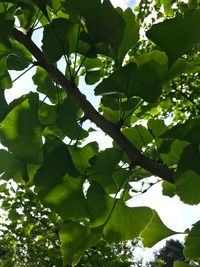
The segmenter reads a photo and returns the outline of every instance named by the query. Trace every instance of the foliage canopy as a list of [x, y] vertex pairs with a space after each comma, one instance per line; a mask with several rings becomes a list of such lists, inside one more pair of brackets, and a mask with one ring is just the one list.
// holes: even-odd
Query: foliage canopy
[[[129, 191], [132, 181], [140, 181], [154, 175], [163, 183], [163, 193], [169, 196], [178, 195], [183, 202], [193, 205], [200, 202], [199, 190], [200, 182], [199, 155], [200, 157], [199, 77], [200, 9], [198, 0], [183, 4], [179, 0], [173, 8], [171, 0], [159, 1], [147, 10], [151, 13], [152, 7], [162, 19], [148, 25], [145, 19], [149, 14], [145, 10], [146, 5], [151, 6], [148, 1], [142, 0], [135, 15], [129, 7], [126, 11], [113, 7], [109, 0], [48, 0], [44, 1], [34, 0], [0, 0], [0, 95], [0, 136], [1, 144], [5, 147], [0, 150], [0, 169], [2, 181], [12, 179], [28, 188], [33, 186], [43, 204], [61, 217], [62, 223], [59, 235], [64, 266], [77, 264], [83, 252], [103, 239], [109, 242], [117, 242], [133, 239], [141, 235], [145, 246], [152, 246], [164, 238], [176, 233], [163, 224], [158, 214], [149, 207], [128, 207], [125, 202], [130, 198]], [[35, 73], [32, 78], [37, 89], [7, 104], [6, 97], [7, 89], [12, 90], [15, 84], [10, 74], [12, 70], [25, 72], [35, 67]], [[200, 257], [200, 223], [198, 222], [190, 229], [185, 231], [186, 238], [184, 254], [187, 259], [198, 262]], [[95, 123], [97, 127], [113, 139], [112, 147], [103, 150], [99, 148], [97, 142], [90, 142], [90, 132], [98, 130], [88, 127], [88, 121]], [[100, 97], [99, 110], [95, 109], [82, 92], [83, 78], [88, 85], [93, 85], [95, 95]], [[39, 28], [43, 28], [41, 47], [32, 38]], [[190, 266], [186, 263], [176, 262], [174, 266]], [[160, 5], [164, 5], [165, 13], [160, 13]], [[145, 39], [140, 30], [146, 29]]]

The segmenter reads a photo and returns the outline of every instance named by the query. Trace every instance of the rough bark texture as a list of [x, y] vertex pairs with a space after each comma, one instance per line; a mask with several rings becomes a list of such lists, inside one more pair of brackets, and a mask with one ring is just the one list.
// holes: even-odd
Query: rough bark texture
[[35, 44], [30, 38], [20, 31], [14, 28], [11, 34], [12, 37], [20, 43], [24, 45], [36, 59], [38, 65], [45, 69], [54, 81], [56, 81], [61, 87], [65, 89], [68, 94], [73, 97], [77, 104], [83, 111], [87, 118], [93, 122], [114, 140], [128, 156], [132, 162], [140, 166], [148, 171], [153, 175], [157, 176], [171, 183], [174, 183], [173, 172], [168, 168], [152, 160], [147, 157], [136, 148], [122, 133], [113, 123], [105, 119], [91, 104], [79, 90], [74, 83], [70, 81], [53, 65], [48, 63], [44, 56], [42, 52]]

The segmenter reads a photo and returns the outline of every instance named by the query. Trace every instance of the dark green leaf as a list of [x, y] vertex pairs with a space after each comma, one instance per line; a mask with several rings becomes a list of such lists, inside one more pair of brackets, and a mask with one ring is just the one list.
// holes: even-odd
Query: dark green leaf
[[85, 80], [86, 84], [91, 85], [92, 85], [98, 82], [104, 75], [105, 74], [104, 70], [99, 70], [95, 71], [91, 71], [87, 72], [85, 76]]
[[194, 265], [196, 266], [189, 264], [179, 261], [175, 261], [173, 267], [196, 267], [194, 266], [198, 267], [198, 265]]
[[162, 135], [161, 137], [167, 139], [178, 139], [188, 141], [194, 143], [198, 143], [200, 139], [200, 130], [199, 132], [200, 126], [200, 118], [198, 117], [197, 117], [193, 119], [189, 119], [183, 124], [179, 124], [173, 127]]
[[114, 171], [117, 165], [121, 159], [123, 153], [119, 149], [109, 148], [100, 153], [89, 161], [92, 167], [87, 171], [87, 179], [90, 181], [97, 181], [106, 191], [111, 192], [116, 191], [116, 186], [112, 178], [112, 174]]
[[147, 37], [149, 38], [164, 50], [167, 54], [169, 59], [170, 65], [178, 58], [185, 53], [190, 49], [200, 42], [200, 27], [199, 29], [200, 21], [200, 10], [192, 10], [183, 16], [179, 16], [154, 25], [152, 27], [147, 33]]
[[166, 181], [165, 180], [162, 184], [163, 189], [162, 191], [163, 195], [170, 197], [173, 197], [176, 193], [176, 187], [175, 185], [170, 183]]
[[72, 176], [77, 176], [78, 174], [76, 169], [75, 168], [73, 163], [69, 152], [66, 145], [65, 146], [64, 144], [57, 147], [51, 151], [46, 156], [42, 165], [38, 170], [34, 178], [34, 181], [35, 185], [40, 186], [45, 186], [56, 185], [63, 181], [63, 178], [67, 173]]
[[134, 95], [134, 89], [135, 79], [137, 68], [136, 64], [135, 63], [131, 63], [126, 66], [118, 70], [113, 73], [107, 78], [102, 81], [95, 89], [95, 94], [98, 95], [104, 95], [117, 94], [124, 94], [129, 97]]
[[199, 251], [200, 243], [200, 221], [199, 221], [194, 224], [187, 237], [186, 238], [184, 252], [185, 257], [189, 259], [194, 259], [198, 260], [200, 257], [200, 249]]
[[117, 55], [117, 60], [121, 66], [121, 64], [125, 56], [128, 51], [136, 45], [139, 38], [139, 26], [135, 19], [135, 16], [130, 7], [123, 12], [123, 16], [125, 23], [125, 28], [123, 34], [122, 40]]
[[78, 107], [73, 99], [69, 97], [67, 97], [64, 101], [58, 108], [58, 118], [56, 123], [59, 128], [63, 131], [63, 133], [67, 135], [70, 139], [75, 140], [80, 140], [85, 138], [89, 135], [88, 134], [84, 129], [82, 129], [81, 125], [78, 124], [78, 112], [80, 115], [80, 112], [79, 107]]
[[78, 24], [75, 24], [63, 18], [56, 18], [49, 24], [44, 27], [44, 31], [42, 43], [43, 43], [42, 48], [43, 51], [46, 57], [50, 63], [53, 63], [58, 61], [62, 56], [62, 55], [69, 54], [76, 51], [76, 47], [78, 32]]
[[94, 182], [92, 182], [88, 190], [87, 195], [87, 209], [89, 216], [91, 224], [91, 227], [97, 227], [104, 224], [110, 213], [113, 206], [115, 200], [108, 195], [98, 183]]
[[184, 172], [184, 173], [177, 177], [176, 184], [176, 191], [182, 202], [192, 205], [200, 203], [200, 196], [199, 192], [200, 182], [200, 174], [198, 174], [192, 170], [188, 170]]
[[123, 19], [117, 11], [112, 5], [109, 0], [103, 1], [103, 3], [99, 0], [94, 1], [92, 0], [85, 0], [84, 2], [81, 0], [69, 0], [62, 4], [69, 11], [84, 18], [86, 22], [86, 26], [93, 43], [97, 44], [100, 43], [104, 43], [111, 46], [112, 52], [116, 53], [121, 43], [123, 36], [123, 32], [125, 27], [125, 23]]
[[1, 24], [0, 31], [0, 42], [4, 44], [5, 45], [9, 45], [9, 39], [8, 41], [9, 34], [12, 29], [14, 22], [14, 21], [13, 17], [5, 12], [6, 13], [0, 13], [0, 26]]

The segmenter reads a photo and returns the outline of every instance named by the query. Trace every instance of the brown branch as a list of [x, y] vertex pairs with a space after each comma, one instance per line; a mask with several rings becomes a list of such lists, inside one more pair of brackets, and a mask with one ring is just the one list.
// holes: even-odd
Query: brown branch
[[174, 183], [173, 172], [168, 168], [164, 166], [160, 165], [156, 162], [150, 159], [140, 152], [121, 132], [113, 123], [107, 120], [99, 113], [95, 109], [91, 104], [79, 90], [73, 82], [68, 80], [54, 65], [48, 63], [41, 50], [37, 47], [33, 41], [20, 31], [14, 28], [12, 31], [11, 36], [26, 47], [36, 59], [38, 63], [38, 65], [48, 72], [52, 79], [59, 83], [61, 87], [65, 88], [66, 92], [72, 97], [73, 97], [79, 107], [81, 107], [88, 119], [89, 119], [93, 122], [114, 140], [128, 156], [130, 160], [148, 171], [153, 175], [157, 176], [171, 183]]

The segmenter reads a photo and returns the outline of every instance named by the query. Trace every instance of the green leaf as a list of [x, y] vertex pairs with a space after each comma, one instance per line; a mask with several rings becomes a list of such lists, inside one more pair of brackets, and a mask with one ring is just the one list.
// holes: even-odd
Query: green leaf
[[55, 84], [51, 78], [48, 74], [43, 68], [39, 67], [38, 66], [35, 74], [34, 74], [32, 78], [34, 83], [37, 87], [37, 91], [40, 93], [44, 94], [49, 98], [52, 103], [57, 104], [59, 101], [59, 97], [63, 99], [67, 96], [66, 95], [65, 91], [55, 85]]
[[12, 41], [11, 43], [10, 41], [11, 46], [9, 50], [10, 50], [10, 53], [7, 59], [7, 66], [9, 70], [14, 70], [19, 71], [23, 70], [29, 66], [32, 62], [32, 54], [21, 44], [16, 41]]
[[161, 0], [161, 2], [163, 5], [165, 14], [168, 16], [173, 16], [172, 1], [173, 0]]
[[11, 78], [8, 72], [8, 69], [21, 70], [28, 67], [32, 60], [32, 57], [28, 50], [23, 47], [24, 46], [15, 41], [10, 41], [8, 46], [4, 45], [5, 44], [0, 43], [0, 63], [1, 67], [0, 72], [0, 87], [4, 89], [8, 89], [12, 87], [12, 83]]
[[57, 18], [53, 20], [52, 20], [51, 24], [49, 24], [44, 27], [44, 31], [42, 43], [43, 43], [42, 48], [43, 51], [48, 61], [51, 63], [57, 62], [62, 56], [63, 55], [67, 54], [68, 55], [71, 53], [76, 51], [76, 47], [78, 32], [78, 28], [79, 28], [78, 24], [73, 23], [63, 18]]
[[64, 134], [68, 136], [70, 139], [75, 140], [81, 140], [87, 137], [88, 135], [88, 133], [78, 124], [78, 120], [80, 116], [78, 117], [79, 113], [80, 115], [80, 110], [78, 106], [76, 105], [75, 101], [71, 97], [67, 97], [60, 106], [59, 105], [57, 110], [58, 116], [58, 118], [56, 122], [57, 126], [62, 130]]
[[66, 176], [62, 177], [64, 181], [62, 182], [57, 181], [57, 185], [54, 185], [50, 184], [40, 188], [39, 193], [38, 192], [40, 199], [41, 199], [43, 204], [47, 205], [50, 209], [60, 215], [63, 220], [71, 218], [76, 219], [80, 219], [87, 216], [87, 214], [85, 208], [85, 200], [83, 192], [83, 179], [81, 178]]
[[199, 221], [194, 224], [187, 237], [186, 238], [185, 243], [185, 247], [183, 252], [186, 258], [196, 260], [194, 259], [198, 260], [200, 257], [200, 249], [199, 251], [200, 243], [200, 221]]
[[78, 223], [73, 221], [66, 221], [63, 225], [60, 231], [61, 248], [63, 259], [64, 265], [68, 264], [72, 264], [72, 266], [75, 266], [78, 262], [79, 261], [81, 256], [86, 249], [95, 244], [98, 240], [98, 235], [92, 232], [89, 228]]
[[182, 202], [192, 205], [200, 203], [199, 187], [200, 185], [200, 174], [198, 174], [192, 170], [188, 170], [184, 172], [184, 173], [177, 177], [176, 182], [176, 191]]
[[128, 138], [130, 142], [134, 144], [138, 149], [140, 149], [148, 144], [153, 140], [153, 136], [150, 133], [144, 126], [140, 125], [136, 125], [135, 127], [130, 128], [122, 129], [122, 133]]
[[92, 142], [81, 148], [72, 146], [69, 149], [69, 151], [71, 155], [73, 161], [76, 168], [80, 173], [84, 173], [87, 169], [91, 167], [90, 160], [92, 158], [97, 154], [98, 150], [98, 143], [94, 142]]
[[42, 128], [38, 119], [38, 106], [39, 102], [38, 95], [34, 93], [31, 93], [24, 98], [22, 97], [17, 105], [13, 107], [3, 120], [0, 125], [0, 133], [1, 143], [5, 146], [19, 158], [29, 162], [36, 163], [40, 163], [43, 157], [42, 148]]
[[94, 182], [92, 182], [88, 190], [87, 195], [87, 210], [89, 215], [91, 226], [92, 227], [97, 227], [103, 225], [108, 217], [114, 204], [114, 199], [110, 197], [98, 183]]
[[75, 168], [73, 163], [69, 152], [66, 145], [63, 144], [56, 147], [45, 156], [44, 161], [42, 165], [37, 171], [36, 176], [35, 174], [34, 181], [35, 185], [40, 186], [48, 186], [52, 185], [53, 186], [58, 184], [63, 181], [63, 178], [67, 173], [72, 176], [77, 176], [78, 174], [77, 170]]
[[[112, 148], [109, 148], [99, 153], [89, 161], [92, 167], [87, 171], [87, 179], [90, 181], [96, 181], [108, 192], [116, 192], [116, 186], [112, 178], [112, 174], [120, 161], [122, 157], [123, 152], [120, 150]], [[102, 168], [103, 165], [103, 170]]]
[[149, 130], [152, 134], [154, 137], [158, 137], [162, 134], [168, 129], [164, 122], [164, 120], [155, 119], [151, 119], [149, 120], [147, 125]]
[[191, 73], [198, 72], [200, 69], [200, 67], [196, 66], [189, 62], [184, 59], [180, 58], [181, 59], [177, 59], [164, 76], [163, 79], [163, 83], [166, 83], [170, 81], [178, 76], [183, 73]]
[[45, 102], [42, 102], [39, 107], [38, 113], [39, 119], [42, 125], [49, 126], [54, 125], [57, 119], [57, 117], [56, 106], [46, 104]]
[[92, 71], [101, 69], [103, 66], [102, 60], [99, 58], [86, 58], [83, 62], [82, 66], [88, 71]]
[[4, 44], [5, 45], [9, 45], [9, 41], [8, 38], [9, 34], [12, 29], [14, 24], [14, 20], [12, 16], [9, 13], [8, 15], [5, 11], [5, 13], [0, 13], [0, 26], [1, 24], [0, 31], [0, 42]]
[[151, 219], [144, 229], [142, 231], [140, 235], [142, 239], [142, 242], [145, 247], [151, 247], [153, 246], [160, 241], [165, 238], [172, 235], [176, 234], [178, 233], [174, 231], [165, 226], [158, 215], [156, 211], [154, 209], [153, 214], [153, 215]]
[[26, 167], [24, 162], [19, 160], [14, 157], [14, 155], [5, 150], [1, 149], [0, 150], [0, 167], [1, 179], [5, 180], [9, 180], [12, 179], [16, 182], [20, 181], [21, 183], [21, 177], [22, 179], [26, 171]]
[[104, 70], [98, 70], [94, 71], [91, 71], [87, 72], [85, 76], [85, 80], [86, 84], [91, 85], [95, 84], [96, 83], [103, 77], [105, 73]]
[[102, 81], [95, 89], [95, 95], [123, 94], [130, 98], [132, 96], [138, 96], [149, 102], [155, 102], [161, 94], [162, 90], [161, 82], [163, 77], [167, 70], [168, 65], [168, 61], [165, 53], [157, 51], [153, 51], [152, 53], [148, 53], [138, 57], [136, 61], [137, 65], [134, 63], [130, 63], [124, 67], [118, 70], [113, 73], [107, 78]]
[[12, 222], [17, 221], [21, 219], [23, 215], [19, 214], [16, 210], [12, 209], [9, 211], [8, 217]]
[[184, 149], [183, 153], [182, 153], [179, 161], [178, 168], [179, 173], [182, 172], [186, 171], [186, 170], [190, 169], [199, 174], [200, 174], [200, 166], [199, 162], [200, 156], [200, 150], [198, 144], [191, 144], [187, 146]]
[[165, 180], [162, 184], [163, 191], [162, 189], [163, 196], [164, 195], [169, 197], [173, 197], [176, 193], [176, 187], [175, 185], [170, 183], [166, 181]]
[[9, 53], [8, 49], [2, 44], [0, 42], [0, 63], [1, 67], [0, 72], [0, 88], [5, 89], [11, 88], [12, 86], [12, 81], [7, 69], [7, 57]]
[[147, 37], [150, 39], [160, 47], [167, 53], [169, 59], [170, 65], [178, 58], [184, 54], [190, 49], [200, 42], [200, 30], [199, 26], [200, 22], [200, 10], [192, 10], [183, 16], [179, 16], [154, 25], [152, 27], [147, 33]]
[[162, 135], [161, 137], [167, 139], [178, 139], [188, 141], [192, 143], [198, 143], [200, 139], [200, 130], [199, 132], [200, 126], [200, 118], [198, 117], [194, 118], [195, 119], [191, 118], [189, 119], [183, 124], [179, 124], [173, 127]]
[[125, 28], [123, 34], [122, 40], [117, 55], [117, 60], [119, 63], [119, 65], [121, 65], [125, 56], [127, 52], [137, 44], [139, 37], [139, 26], [135, 19], [135, 16], [130, 7], [123, 12], [123, 16], [125, 23]]
[[173, 267], [196, 267], [194, 266], [199, 267], [199, 265], [193, 265], [178, 261], [175, 261], [173, 265]]
[[168, 66], [168, 60], [166, 54], [156, 50], [150, 53], [144, 54], [137, 58], [136, 59], [137, 65], [138, 63], [138, 68], [136, 76], [136, 80], [134, 92], [135, 95], [139, 96], [145, 100], [149, 102], [155, 102], [161, 94], [162, 92], [162, 80], [167, 70]]
[[134, 89], [135, 79], [137, 67], [135, 63], [131, 63], [113, 73], [107, 78], [102, 81], [95, 89], [95, 94], [97, 95], [101, 95], [120, 94], [124, 94], [129, 97], [134, 95]]
[[159, 149], [160, 156], [163, 161], [168, 165], [178, 164], [185, 147], [189, 144], [188, 142], [180, 140], [165, 140], [161, 145]]
[[109, 0], [101, 2], [100, 0], [95, 1], [91, 0], [85, 0], [84, 2], [81, 0], [69, 0], [65, 2], [64, 1], [63, 5], [66, 9], [74, 14], [79, 15], [85, 19], [88, 32], [93, 43], [97, 44], [104, 43], [111, 46], [111, 52], [116, 53], [121, 43], [125, 26], [125, 23], [123, 19], [117, 11], [112, 5]]
[[120, 200], [118, 200], [116, 205], [110, 217], [103, 230], [104, 235], [106, 240], [110, 242], [118, 242], [127, 240], [131, 240], [139, 236], [140, 233], [148, 223], [150, 220], [152, 216], [152, 211], [150, 208], [146, 207], [138, 207], [132, 208], [125, 206], [125, 204]]

